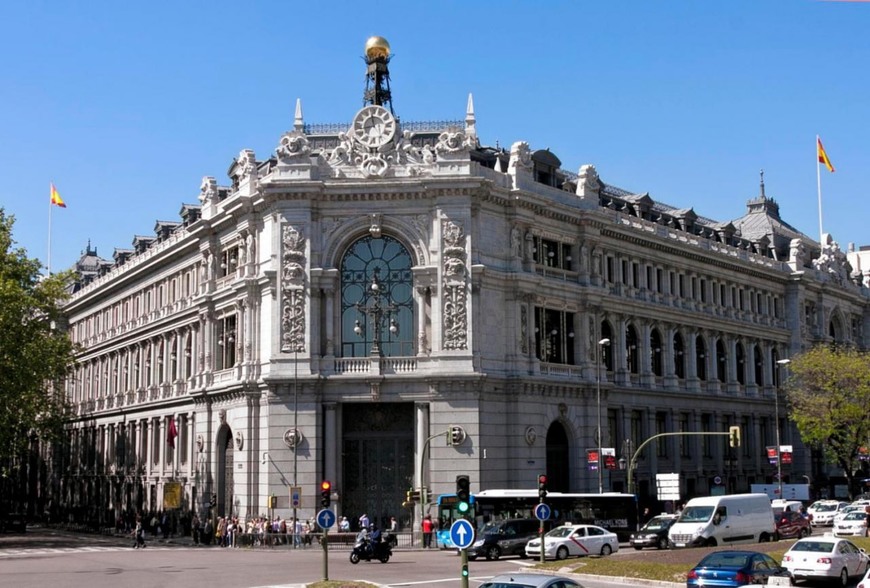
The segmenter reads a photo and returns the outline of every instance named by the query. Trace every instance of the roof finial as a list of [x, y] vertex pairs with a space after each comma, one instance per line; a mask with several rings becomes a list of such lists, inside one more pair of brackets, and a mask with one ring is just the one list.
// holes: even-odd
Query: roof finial
[[473, 96], [470, 92], [468, 96], [465, 124], [465, 131], [467, 136], [472, 137], [476, 137], [476, 121], [474, 111]]
[[294, 124], [294, 130], [302, 131], [304, 127], [303, 115], [302, 113], [301, 98], [297, 98], [295, 109]]
[[764, 171], [762, 168], [760, 171], [760, 196], [761, 200], [766, 198], [765, 194], [764, 175]]

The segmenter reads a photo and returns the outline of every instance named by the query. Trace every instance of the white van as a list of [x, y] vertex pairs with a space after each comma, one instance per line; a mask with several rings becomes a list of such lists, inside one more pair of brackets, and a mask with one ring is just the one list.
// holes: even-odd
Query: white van
[[800, 512], [803, 506], [802, 502], [793, 500], [783, 499], [775, 499], [770, 502], [775, 516], [779, 516], [784, 512]]
[[728, 545], [742, 543], [750, 543], [771, 541], [775, 536], [775, 524], [770, 499], [766, 494], [757, 493], [753, 494], [740, 494], [695, 498], [689, 501], [683, 509], [678, 519], [669, 530], [669, 540], [671, 545], [675, 547]]

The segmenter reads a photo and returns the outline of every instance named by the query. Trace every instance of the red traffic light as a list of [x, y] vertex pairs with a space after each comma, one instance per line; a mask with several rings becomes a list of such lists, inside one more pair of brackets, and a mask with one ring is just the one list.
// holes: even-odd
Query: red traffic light
[[543, 474], [542, 474], [538, 476], [538, 483], [544, 485], [548, 484], [547, 483], [547, 476]]
[[323, 480], [325, 481], [322, 481], [320, 486], [322, 492], [331, 490], [331, 482], [327, 480]]

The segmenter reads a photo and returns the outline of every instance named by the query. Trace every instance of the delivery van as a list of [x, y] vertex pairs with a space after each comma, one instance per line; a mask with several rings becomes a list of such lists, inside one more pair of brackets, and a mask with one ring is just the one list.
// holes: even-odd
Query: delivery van
[[766, 494], [756, 493], [703, 497], [692, 499], [684, 507], [678, 519], [669, 529], [669, 541], [673, 547], [711, 546], [772, 541], [775, 536], [775, 522], [770, 499]]

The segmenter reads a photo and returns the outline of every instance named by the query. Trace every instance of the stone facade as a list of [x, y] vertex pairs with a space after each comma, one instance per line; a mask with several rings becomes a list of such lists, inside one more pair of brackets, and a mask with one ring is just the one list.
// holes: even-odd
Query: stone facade
[[[243, 149], [229, 168], [229, 186], [204, 177], [198, 205], [184, 205], [181, 222], [157, 224], [154, 237], [136, 237], [133, 250], [118, 249], [110, 262], [89, 249], [79, 268], [83, 278], [67, 307], [71, 335], [82, 347], [77, 370], [65, 387], [76, 412], [65, 449], [55, 454], [49, 487], [64, 504], [96, 505], [98, 509], [162, 509], [170, 482], [182, 485], [181, 508], [203, 511], [216, 493], [216, 513], [247, 517], [267, 513], [269, 495], [277, 496], [277, 515], [291, 516], [290, 487], [302, 488], [298, 515], [310, 518], [318, 508], [320, 479], [332, 480], [338, 514], [400, 515], [403, 524], [412, 524], [412, 512], [400, 505], [407, 489], [426, 487], [432, 495], [453, 491], [456, 473], [470, 474], [473, 488], [533, 488], [539, 472], [550, 474], [551, 489], [598, 492], [600, 474], [587, 468], [587, 451], [600, 445], [625, 458], [648, 437], [665, 432], [726, 432], [731, 425], [741, 426], [743, 446], [731, 452], [725, 436], [671, 436], [649, 445], [639, 457], [635, 479], [642, 502], [655, 499], [655, 473], [680, 472], [683, 496], [707, 494], [720, 485], [737, 492], [773, 478], [764, 448], [774, 443], [775, 398], [782, 360], [813, 344], [836, 341], [867, 349], [870, 290], [851, 274], [836, 242], [816, 243], [781, 221], [777, 204], [763, 194], [749, 202], [746, 217], [721, 223], [608, 184], [591, 164], [566, 172], [555, 155], [518, 140], [509, 150], [480, 146], [471, 98], [464, 123], [404, 123], [376, 104], [364, 107], [349, 125], [308, 127], [298, 104], [293, 130], [279, 136], [274, 154], [263, 160]], [[794, 445], [794, 464], [783, 468], [790, 481], [817, 480], [824, 472], [783, 417], [783, 443]], [[605, 490], [626, 490], [626, 472], [607, 469], [600, 478]], [[459, 447], [446, 444], [448, 428], [462, 425], [468, 437]]]

